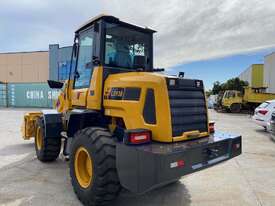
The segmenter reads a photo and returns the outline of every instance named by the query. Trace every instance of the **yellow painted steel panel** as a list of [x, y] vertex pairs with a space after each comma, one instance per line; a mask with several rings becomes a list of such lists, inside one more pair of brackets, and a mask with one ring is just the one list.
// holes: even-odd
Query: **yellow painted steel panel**
[[253, 64], [252, 67], [252, 74], [251, 87], [254, 88], [260, 88], [264, 87], [264, 69], [263, 64]]

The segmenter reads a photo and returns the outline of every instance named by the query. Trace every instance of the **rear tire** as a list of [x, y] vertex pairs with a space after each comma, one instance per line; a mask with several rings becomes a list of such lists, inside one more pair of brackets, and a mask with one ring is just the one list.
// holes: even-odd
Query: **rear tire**
[[95, 127], [90, 127], [79, 131], [75, 134], [71, 149], [70, 166], [70, 173], [72, 186], [79, 200], [86, 206], [104, 205], [113, 201], [119, 194], [121, 188], [116, 168], [115, 151], [115, 145], [113, 141], [112, 136], [107, 129]]
[[230, 111], [233, 113], [240, 113], [241, 109], [241, 104], [235, 103], [230, 106]]
[[36, 123], [35, 142], [35, 148], [37, 157], [40, 161], [44, 162], [48, 162], [56, 160], [60, 153], [61, 145], [61, 139], [60, 137], [52, 138], [45, 138], [45, 132], [44, 134], [45, 128], [44, 122], [43, 118], [39, 118]]

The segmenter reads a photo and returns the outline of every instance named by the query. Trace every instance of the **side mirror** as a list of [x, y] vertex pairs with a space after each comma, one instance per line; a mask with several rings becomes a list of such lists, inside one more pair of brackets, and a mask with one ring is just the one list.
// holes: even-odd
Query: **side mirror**
[[179, 72], [178, 77], [180, 78], [184, 78], [185, 73], [183, 72]]
[[63, 87], [63, 83], [58, 81], [50, 80], [47, 81], [50, 88], [53, 89], [61, 89]]

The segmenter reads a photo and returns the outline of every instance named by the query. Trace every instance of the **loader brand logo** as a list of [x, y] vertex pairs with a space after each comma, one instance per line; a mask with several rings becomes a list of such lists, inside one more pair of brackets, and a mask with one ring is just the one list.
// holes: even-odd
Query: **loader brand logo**
[[115, 87], [113, 88], [107, 88], [106, 93], [105, 91], [104, 99], [118, 100], [122, 100], [124, 94], [124, 90], [126, 89], [123, 88]]
[[133, 87], [128, 87], [124, 88], [120, 87], [116, 87], [114, 88], [107, 88], [104, 94], [104, 99], [117, 100], [126, 100], [135, 101], [139, 101], [140, 96], [141, 92], [141, 88]]

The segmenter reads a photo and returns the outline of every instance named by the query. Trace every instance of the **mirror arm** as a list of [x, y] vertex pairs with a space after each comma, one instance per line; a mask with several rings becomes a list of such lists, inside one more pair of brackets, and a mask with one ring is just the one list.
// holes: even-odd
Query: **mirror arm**
[[101, 63], [98, 56], [93, 56], [92, 59], [93, 64], [96, 65], [100, 65]]

